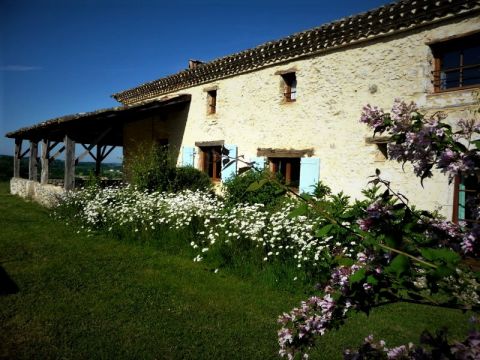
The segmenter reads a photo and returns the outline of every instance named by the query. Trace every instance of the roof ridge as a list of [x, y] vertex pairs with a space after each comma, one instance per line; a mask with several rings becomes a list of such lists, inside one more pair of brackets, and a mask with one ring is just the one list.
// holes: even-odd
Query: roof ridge
[[140, 85], [112, 95], [115, 99], [125, 104], [133, 103], [173, 91], [200, 84], [241, 73], [303, 56], [311, 55], [321, 51], [356, 42], [362, 39], [372, 38], [392, 31], [396, 32], [406, 28], [423, 25], [439, 18], [445, 18], [449, 13], [458, 14], [480, 6], [480, 0], [402, 0], [375, 8], [371, 10], [332, 21], [310, 29], [301, 31], [276, 40], [272, 40], [247, 49], [206, 62], [192, 69], [185, 69], [173, 74]]
[[[203, 62], [200, 66], [206, 65], [213, 62], [232, 56], [238, 55], [242, 53], [261, 48], [267, 45], [276, 43], [289, 38], [293, 38], [307, 33], [312, 31], [319, 30], [324, 27], [327, 27], [332, 24], [341, 22], [355, 17], [364, 15], [371, 12], [379, 10], [383, 8], [400, 2], [404, 2], [409, 0], [402, 0], [400, 1], [393, 1], [388, 4], [382, 5], [376, 8], [369, 10], [357, 14], [341, 17], [343, 18], [336, 19], [312, 28], [307, 29], [295, 32], [292, 34], [276, 39], [270, 40], [249, 48], [239, 51], [233, 53], [228, 55], [220, 56], [206, 62]], [[180, 71], [186, 71], [190, 69], [185, 69]], [[155, 80], [150, 82], [157, 81]]]

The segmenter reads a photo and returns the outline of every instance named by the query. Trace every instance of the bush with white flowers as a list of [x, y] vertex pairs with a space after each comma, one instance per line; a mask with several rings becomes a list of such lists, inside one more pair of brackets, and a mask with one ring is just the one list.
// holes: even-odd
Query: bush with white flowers
[[208, 192], [187, 190], [177, 193], [141, 191], [131, 185], [121, 187], [89, 188], [69, 193], [55, 212], [58, 217], [73, 216], [79, 225], [89, 231], [105, 231], [113, 233], [139, 234], [154, 239], [162, 229], [177, 230], [190, 230], [194, 232], [193, 238], [188, 240], [195, 253], [194, 261], [201, 261], [212, 251], [221, 246], [239, 246], [239, 242], [247, 243], [248, 247], [261, 249], [263, 263], [278, 261], [295, 263], [299, 271], [310, 271], [333, 253], [340, 251], [346, 256], [352, 256], [356, 243], [340, 244], [331, 236], [317, 237], [315, 231], [321, 222], [318, 217], [304, 215], [291, 217], [291, 212], [299, 204], [294, 200], [286, 201], [284, 206], [274, 211], [268, 210], [261, 204], [239, 204], [228, 208], [221, 199]]

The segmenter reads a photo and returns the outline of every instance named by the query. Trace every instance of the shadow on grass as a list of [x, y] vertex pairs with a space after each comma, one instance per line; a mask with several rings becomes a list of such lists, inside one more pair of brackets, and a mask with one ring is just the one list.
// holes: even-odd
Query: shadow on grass
[[6, 271], [1, 265], [0, 268], [0, 296], [4, 296], [18, 293], [19, 289], [15, 282], [12, 280]]

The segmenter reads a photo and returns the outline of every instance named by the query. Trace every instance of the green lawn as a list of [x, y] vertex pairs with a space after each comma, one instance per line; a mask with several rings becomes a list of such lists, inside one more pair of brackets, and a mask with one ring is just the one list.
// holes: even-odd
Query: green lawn
[[[75, 359], [106, 358], [185, 359], [277, 359], [276, 319], [279, 314], [289, 310], [306, 296], [300, 293], [280, 291], [252, 279], [244, 279], [222, 272], [215, 274], [203, 264], [193, 263], [190, 257], [169, 252], [157, 246], [121, 241], [98, 235], [87, 237], [50, 218], [48, 211], [37, 205], [9, 195], [6, 183], [0, 183], [0, 264], [18, 286], [19, 291], [14, 294], [0, 296], [0, 358], [54, 358]], [[470, 314], [457, 311], [402, 304], [379, 308], [368, 317], [361, 314], [353, 316], [340, 331], [332, 332], [321, 341], [311, 358], [340, 359], [342, 349], [348, 345], [359, 344], [366, 335], [373, 333], [387, 340], [392, 345], [407, 341], [416, 341], [420, 332], [425, 328], [433, 329], [445, 325], [452, 328], [452, 334], [462, 334], [467, 327], [466, 320]]]

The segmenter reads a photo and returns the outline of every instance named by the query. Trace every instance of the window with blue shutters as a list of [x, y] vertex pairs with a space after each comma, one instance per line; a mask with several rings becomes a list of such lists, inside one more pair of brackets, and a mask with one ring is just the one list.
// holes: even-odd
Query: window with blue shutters
[[290, 187], [293, 190], [300, 193], [312, 193], [316, 184], [318, 183], [320, 171], [320, 159], [311, 157], [268, 157], [270, 171], [281, 175], [286, 185]]
[[216, 182], [225, 180], [237, 174], [237, 145], [209, 145], [203, 146], [199, 143], [200, 155], [200, 169], [206, 173], [212, 180]]

